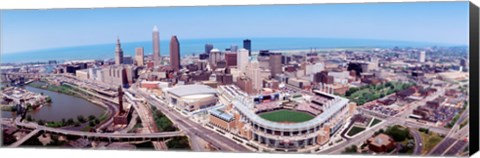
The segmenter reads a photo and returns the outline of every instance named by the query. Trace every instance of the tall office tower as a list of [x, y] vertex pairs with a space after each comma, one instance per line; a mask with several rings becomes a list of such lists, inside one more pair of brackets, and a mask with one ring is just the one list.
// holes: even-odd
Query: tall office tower
[[268, 79], [270, 78], [271, 74], [270, 70], [266, 69], [262, 69], [259, 64], [259, 62], [255, 60], [256, 61], [249, 62], [245, 69], [246, 69], [246, 76], [251, 79], [252, 79], [253, 84], [252, 85], [256, 92], [260, 91], [263, 87], [263, 83], [262, 85], [263, 80]]
[[227, 67], [232, 66], [237, 66], [237, 55], [236, 53], [228, 52], [230, 53], [225, 53], [225, 59], [227, 66]]
[[421, 63], [425, 62], [426, 58], [426, 52], [425, 51], [421, 51], [419, 54], [419, 62], [423, 62]]
[[240, 73], [245, 73], [245, 69], [249, 62], [249, 51], [246, 49], [240, 49], [238, 53], [237, 54], [237, 66], [240, 71]]
[[209, 54], [214, 47], [212, 44], [205, 44], [205, 53], [208, 54]]
[[372, 71], [378, 70], [379, 60], [379, 58], [377, 57], [371, 57], [370, 60], [368, 68], [371, 72]]
[[135, 59], [137, 66], [144, 66], [144, 49], [143, 47], [139, 47], [135, 49]]
[[121, 47], [120, 40], [121, 39], [117, 38], [117, 42], [115, 50], [115, 63], [116, 65], [120, 65], [123, 64], [123, 51]]
[[280, 53], [270, 53], [269, 60], [269, 65], [271, 72], [271, 76], [275, 77], [277, 74], [281, 74], [282, 72], [282, 54]]
[[249, 54], [250, 57], [251, 55], [251, 40], [250, 39], [246, 39], [244, 40], [243, 41], [243, 48], [248, 50]]
[[174, 71], [176, 71], [180, 70], [180, 45], [178, 40], [176, 36], [172, 36], [170, 43], [170, 64]]
[[238, 49], [238, 46], [236, 45], [231, 45], [230, 50], [231, 52], [235, 52], [236, 53]]
[[153, 58], [154, 64], [155, 66], [159, 66], [161, 61], [160, 60], [160, 45], [159, 32], [157, 26], [154, 26], [152, 35], [153, 47]]

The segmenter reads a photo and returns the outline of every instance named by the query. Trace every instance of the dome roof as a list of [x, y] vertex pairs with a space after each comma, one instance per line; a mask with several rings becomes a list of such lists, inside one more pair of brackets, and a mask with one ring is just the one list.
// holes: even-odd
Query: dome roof
[[216, 48], [215, 48], [210, 51], [211, 52], [220, 52], [220, 50]]

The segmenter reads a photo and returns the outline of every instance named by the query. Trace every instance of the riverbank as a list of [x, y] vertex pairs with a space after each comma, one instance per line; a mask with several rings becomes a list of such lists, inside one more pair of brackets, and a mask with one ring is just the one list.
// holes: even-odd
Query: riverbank
[[88, 116], [93, 119], [85, 119], [85, 116], [79, 114], [76, 119], [71, 117], [69, 118], [62, 118], [62, 120], [54, 121], [36, 120], [31, 117], [27, 116], [26, 121], [34, 121], [42, 125], [49, 126], [47, 127], [62, 128], [72, 130], [77, 130], [88, 131], [96, 126], [104, 124], [108, 119], [113, 117], [115, 112], [114, 109], [94, 97], [88, 95], [83, 92], [76, 90], [76, 88], [65, 85], [59, 85], [61, 86], [54, 85], [44, 82], [33, 82], [27, 86], [32, 87], [62, 94], [81, 99], [101, 108], [104, 112], [102, 114], [92, 115]]

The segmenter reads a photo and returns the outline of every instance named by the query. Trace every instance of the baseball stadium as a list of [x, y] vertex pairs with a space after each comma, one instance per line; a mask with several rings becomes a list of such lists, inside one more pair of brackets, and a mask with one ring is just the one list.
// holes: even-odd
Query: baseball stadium
[[220, 100], [230, 103], [223, 110], [210, 111], [210, 124], [241, 137], [262, 150], [267, 151], [285, 151], [290, 152], [314, 150], [327, 143], [334, 134], [345, 124], [344, 120], [354, 112], [355, 105], [350, 104], [348, 99], [333, 95], [328, 89], [315, 90], [310, 92], [288, 89], [281, 89], [275, 92], [263, 93], [256, 96], [251, 96], [242, 91], [237, 87], [233, 85], [219, 87]]

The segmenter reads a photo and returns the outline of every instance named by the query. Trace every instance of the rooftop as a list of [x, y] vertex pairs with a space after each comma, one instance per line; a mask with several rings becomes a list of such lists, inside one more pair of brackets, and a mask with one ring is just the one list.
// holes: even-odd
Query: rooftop
[[193, 95], [204, 94], [216, 94], [217, 92], [216, 90], [206, 85], [183, 85], [181, 86], [177, 86], [173, 88], [167, 90], [168, 92], [172, 94], [180, 97]]
[[233, 116], [223, 111], [216, 109], [212, 109], [214, 110], [210, 110], [209, 113], [223, 120], [227, 121], [231, 121], [235, 118]]

